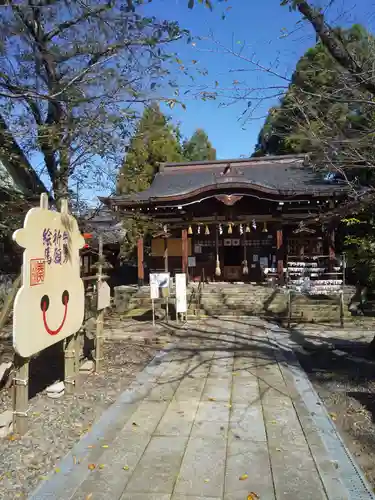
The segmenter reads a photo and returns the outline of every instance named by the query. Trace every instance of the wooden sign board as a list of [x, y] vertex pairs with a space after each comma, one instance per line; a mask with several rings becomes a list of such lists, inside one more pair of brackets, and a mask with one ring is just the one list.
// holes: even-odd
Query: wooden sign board
[[13, 238], [24, 250], [23, 254], [22, 285], [15, 298], [13, 321], [13, 345], [17, 353], [22, 357], [27, 358], [77, 332], [82, 324], [84, 316], [84, 287], [80, 275], [80, 264], [79, 249], [84, 246], [84, 241], [74, 217], [68, 214], [66, 199], [62, 201], [62, 212], [49, 211], [47, 194], [41, 197], [41, 208], [32, 208], [26, 215], [23, 227], [13, 234]]
[[102, 310], [110, 306], [111, 297], [109, 285], [104, 281], [100, 281], [98, 284], [98, 297], [97, 308], [98, 310]]

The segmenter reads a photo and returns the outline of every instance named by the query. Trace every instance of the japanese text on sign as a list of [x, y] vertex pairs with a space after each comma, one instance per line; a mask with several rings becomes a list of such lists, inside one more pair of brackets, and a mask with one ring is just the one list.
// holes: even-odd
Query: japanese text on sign
[[61, 231], [56, 229], [52, 231], [48, 228], [43, 229], [43, 238], [44, 254], [45, 260], [48, 265], [55, 264], [59, 265], [64, 264], [68, 262], [68, 232], [66, 231], [61, 232]]

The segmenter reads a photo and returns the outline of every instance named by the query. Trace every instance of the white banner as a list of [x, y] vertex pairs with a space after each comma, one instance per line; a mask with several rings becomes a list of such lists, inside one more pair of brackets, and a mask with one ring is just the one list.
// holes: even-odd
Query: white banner
[[186, 274], [182, 273], [180, 274], [176, 274], [175, 276], [176, 290], [176, 312], [179, 313], [186, 313], [187, 311], [187, 304], [186, 281]]

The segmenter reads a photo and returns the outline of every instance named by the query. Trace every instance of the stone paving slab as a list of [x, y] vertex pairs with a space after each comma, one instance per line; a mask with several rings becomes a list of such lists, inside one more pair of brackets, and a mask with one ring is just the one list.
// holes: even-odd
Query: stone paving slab
[[[334, 427], [306, 376], [292, 356], [292, 343], [274, 326], [243, 318], [239, 321], [212, 320], [191, 326], [193, 336], [189, 344], [189, 323], [178, 329], [181, 342], [173, 346], [142, 372], [130, 391], [126, 391], [62, 462], [60, 475], [52, 473], [30, 498], [34, 500], [85, 500], [88, 496], [92, 500], [245, 500], [252, 491], [263, 500], [334, 500], [375, 498], [367, 484], [347, 455], [337, 453], [337, 442], [343, 447]], [[241, 350], [231, 351], [229, 345], [235, 346], [240, 341]], [[80, 464], [73, 463], [73, 456], [81, 456]], [[91, 462], [96, 466], [92, 471], [88, 466]], [[185, 351], [177, 350], [181, 344]]]

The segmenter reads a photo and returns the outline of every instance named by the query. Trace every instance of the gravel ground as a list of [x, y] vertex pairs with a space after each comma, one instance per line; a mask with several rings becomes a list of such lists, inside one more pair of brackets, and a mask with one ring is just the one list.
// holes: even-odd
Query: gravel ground
[[362, 469], [375, 491], [375, 362], [368, 347], [371, 336], [365, 339], [344, 340], [331, 338], [329, 342], [307, 344], [297, 353], [299, 360], [325, 405], [336, 425], [345, 443]]
[[[12, 436], [0, 441], [1, 452], [0, 457], [0, 500], [10, 500], [16, 498], [25, 498], [43, 478], [70, 449], [79, 438], [89, 430], [91, 426], [98, 418], [116, 399], [120, 393], [124, 391], [137, 374], [153, 356], [156, 351], [155, 347], [146, 345], [138, 341], [130, 339], [125, 341], [111, 341], [105, 343], [105, 360], [100, 374], [80, 375], [76, 394], [55, 400], [48, 398], [43, 389], [55, 380], [59, 379], [63, 367], [61, 354], [58, 347], [49, 349], [43, 352], [44, 356], [32, 361], [30, 365], [30, 429], [26, 436], [19, 438]], [[0, 394], [0, 412], [11, 407], [11, 392], [2, 390]], [[7, 360], [11, 354], [11, 347], [9, 342], [3, 340], [0, 344], [0, 361]]]

